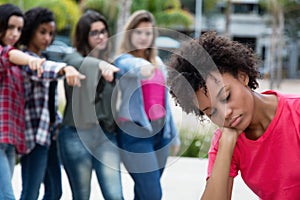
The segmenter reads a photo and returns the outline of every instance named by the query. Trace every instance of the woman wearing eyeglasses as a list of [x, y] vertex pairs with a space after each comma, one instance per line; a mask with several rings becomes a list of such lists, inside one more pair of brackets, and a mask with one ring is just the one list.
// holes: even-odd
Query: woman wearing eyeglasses
[[92, 171], [95, 171], [103, 197], [108, 200], [123, 200], [121, 181], [120, 168], [120, 158], [116, 138], [116, 126], [113, 118], [113, 114], [111, 105], [115, 105], [114, 101], [111, 97], [115, 86], [114, 79], [114, 74], [119, 69], [102, 60], [108, 60], [109, 54], [108, 35], [109, 37], [108, 26], [106, 20], [103, 16], [94, 11], [88, 11], [81, 17], [76, 26], [74, 41], [74, 47], [78, 51], [64, 57], [64, 61], [78, 68], [80, 72], [86, 75], [86, 80], [82, 82], [80, 88], [75, 88], [65, 85], [66, 104], [62, 126], [58, 136], [58, 140], [61, 160], [68, 177], [74, 200], [88, 200], [90, 197]]

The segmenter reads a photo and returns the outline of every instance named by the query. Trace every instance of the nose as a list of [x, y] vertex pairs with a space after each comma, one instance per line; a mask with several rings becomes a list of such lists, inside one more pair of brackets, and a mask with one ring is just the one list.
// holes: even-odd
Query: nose
[[48, 40], [46, 41], [50, 43], [52, 41], [53, 35], [49, 34], [45, 34], [45, 39]]
[[149, 37], [148, 36], [145, 32], [143, 35], [142, 33], [142, 39], [145, 40]]
[[12, 30], [12, 34], [16, 37], [20, 35], [21, 35], [21, 31], [20, 31], [16, 28], [15, 28]]
[[228, 120], [229, 118], [229, 121], [232, 116], [232, 108], [230, 106], [226, 105], [226, 107], [224, 104], [224, 116], [225, 120]]
[[102, 39], [103, 37], [104, 39], [104, 35], [105, 34], [101, 33], [97, 35], [97, 37]]

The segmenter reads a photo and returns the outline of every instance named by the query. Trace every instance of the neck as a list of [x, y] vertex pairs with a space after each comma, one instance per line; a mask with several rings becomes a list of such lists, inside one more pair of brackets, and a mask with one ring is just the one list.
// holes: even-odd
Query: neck
[[97, 58], [99, 57], [99, 52], [94, 50], [94, 52], [93, 50], [90, 54], [90, 56]]
[[32, 47], [34, 46], [28, 45], [28, 50], [38, 55], [39, 56], [41, 56], [41, 51], [39, 49]]
[[254, 108], [253, 113], [254, 113], [252, 121], [245, 131], [246, 137], [252, 140], [256, 140], [257, 139], [264, 134], [275, 115], [278, 103], [278, 98], [274, 95], [270, 95], [260, 94], [255, 92], [253, 93], [254, 97]]
[[147, 60], [147, 59], [145, 55], [145, 50], [136, 50], [135, 52], [134, 50], [134, 55], [137, 57], [143, 58]]

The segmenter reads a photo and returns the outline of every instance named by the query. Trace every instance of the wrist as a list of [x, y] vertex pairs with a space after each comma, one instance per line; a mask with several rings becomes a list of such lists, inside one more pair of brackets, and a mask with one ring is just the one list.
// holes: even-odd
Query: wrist
[[32, 56], [28, 56], [27, 63], [27, 65], [30, 65], [36, 58]]
[[67, 73], [68, 69], [69, 66], [65, 66], [59, 71], [59, 75], [65, 75]]
[[107, 62], [101, 60], [100, 62], [99, 60], [99, 69], [102, 71], [104, 71], [108, 69], [110, 64]]
[[222, 135], [219, 141], [219, 147], [222, 148], [228, 148], [233, 150], [236, 144], [238, 136], [239, 135], [236, 130], [227, 128], [224, 128], [222, 132]]

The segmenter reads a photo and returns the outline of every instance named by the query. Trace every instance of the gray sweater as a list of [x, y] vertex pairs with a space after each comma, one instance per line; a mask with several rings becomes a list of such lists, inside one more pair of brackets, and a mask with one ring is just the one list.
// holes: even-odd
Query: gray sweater
[[[116, 128], [113, 111], [116, 104], [116, 99], [112, 98], [112, 94], [114, 89], [115, 83], [110, 83], [101, 78], [101, 72], [99, 69], [99, 63], [101, 60], [91, 57], [84, 57], [77, 52], [75, 52], [71, 54], [66, 54], [63, 60], [65, 62], [69, 65], [76, 67], [82, 74], [86, 75], [86, 79], [81, 81], [81, 87], [72, 87], [67, 85], [65, 80], [65, 87], [66, 105], [64, 113], [63, 121], [62, 125], [75, 126], [81, 129], [89, 128], [96, 125], [100, 123], [101, 127], [105, 129], [109, 132], [114, 132]], [[97, 91], [98, 82], [102, 88], [102, 91], [98, 92]]]

